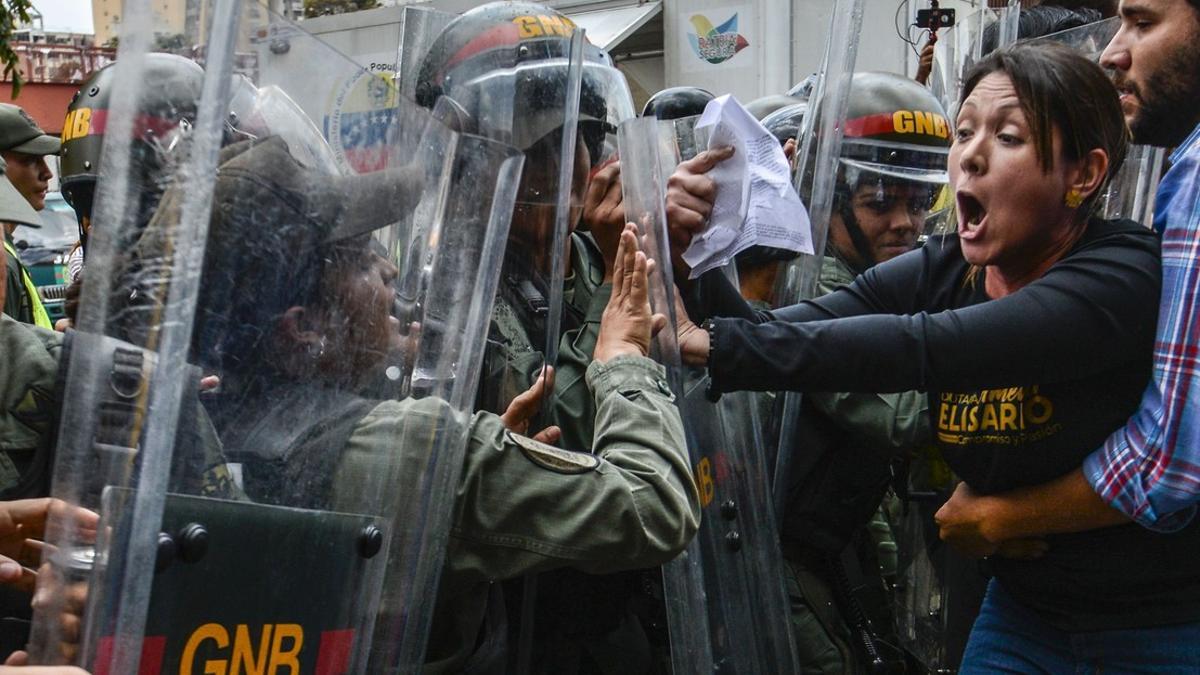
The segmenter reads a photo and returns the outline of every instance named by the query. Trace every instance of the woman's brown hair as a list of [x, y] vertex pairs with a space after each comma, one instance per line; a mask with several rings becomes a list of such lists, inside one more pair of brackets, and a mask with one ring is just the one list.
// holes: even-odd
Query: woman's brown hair
[[1039, 162], [1046, 173], [1054, 168], [1053, 132], [1056, 128], [1061, 135], [1063, 154], [1067, 160], [1077, 161], [1096, 148], [1106, 151], [1109, 163], [1104, 181], [1083, 203], [1078, 211], [1081, 221], [1089, 216], [1111, 178], [1118, 172], [1125, 158], [1130, 137], [1120, 105], [1118, 93], [1109, 78], [1099, 66], [1066, 46], [1042, 43], [1019, 43], [991, 53], [973, 67], [966, 76], [960, 100], [960, 106], [984, 77], [997, 72], [1007, 75], [1012, 83], [1031, 130]]

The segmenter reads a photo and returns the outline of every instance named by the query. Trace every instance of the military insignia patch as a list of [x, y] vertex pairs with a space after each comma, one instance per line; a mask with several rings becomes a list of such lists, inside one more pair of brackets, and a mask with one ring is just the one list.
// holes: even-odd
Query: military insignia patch
[[541, 468], [561, 474], [583, 474], [594, 470], [600, 465], [600, 459], [592, 454], [564, 450], [506, 430], [506, 437], [520, 448], [525, 457]]
[[49, 393], [38, 387], [30, 387], [15, 408], [9, 412], [17, 420], [26, 426], [40, 433], [46, 433], [50, 432], [55, 421], [52, 397]]

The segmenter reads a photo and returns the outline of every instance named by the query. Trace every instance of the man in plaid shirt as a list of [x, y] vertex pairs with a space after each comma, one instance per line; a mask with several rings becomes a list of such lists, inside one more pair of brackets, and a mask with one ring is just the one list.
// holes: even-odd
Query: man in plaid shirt
[[976, 496], [963, 484], [937, 514], [943, 540], [972, 555], [1018, 555], [1038, 549], [1026, 540], [1043, 535], [1086, 530], [1133, 521], [1155, 530], [1175, 531], [1192, 520], [1200, 497], [1200, 0], [1121, 0], [1121, 27], [1101, 57], [1101, 64], [1113, 71], [1126, 119], [1137, 143], [1176, 148], [1156, 194], [1154, 226], [1162, 235], [1163, 287], [1154, 357], [1154, 376], [1135, 415], [1084, 462], [1082, 468], [1050, 483], [996, 495]]

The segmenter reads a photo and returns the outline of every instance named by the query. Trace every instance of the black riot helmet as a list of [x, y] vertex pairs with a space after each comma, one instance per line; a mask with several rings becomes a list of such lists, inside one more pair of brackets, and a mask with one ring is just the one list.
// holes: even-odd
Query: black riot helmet
[[787, 95], [800, 98], [807, 99], [812, 96], [818, 81], [818, 74], [812, 73], [800, 81], [795, 84], [792, 88], [788, 90]]
[[[173, 54], [153, 53], [145, 56], [143, 99], [139, 102], [134, 134], [133, 158], [136, 165], [135, 179], [148, 187], [161, 177], [165, 158], [194, 122], [203, 79], [203, 69], [193, 61]], [[116, 87], [116, 64], [111, 64], [95, 72], [81, 87], [71, 100], [63, 126], [60, 168], [60, 182], [64, 198], [75, 210], [81, 226], [81, 241], [86, 242], [86, 231], [91, 218], [93, 195], [101, 161], [101, 151], [113, 95], [121, 94]]]
[[[448, 24], [436, 38], [421, 62], [415, 94], [416, 101], [456, 128], [527, 150], [561, 128], [567, 90], [570, 37], [576, 26], [568, 17], [546, 6], [529, 2], [494, 2], [471, 9]], [[579, 106], [579, 131], [594, 164], [607, 156], [607, 140], [615, 134], [617, 123], [633, 116], [632, 98], [626, 81], [605, 52], [586, 43]]]
[[642, 111], [642, 117], [653, 116], [661, 120], [672, 120], [701, 114], [709, 102], [716, 97], [710, 92], [699, 87], [682, 86], [668, 88], [655, 93], [646, 103]]
[[809, 108], [807, 101], [801, 101], [784, 106], [772, 112], [760, 120], [766, 130], [771, 133], [783, 146], [789, 139], [798, 139], [803, 127], [804, 120]]
[[754, 117], [761, 122], [765, 120], [768, 116], [781, 108], [799, 103], [806, 103], [808, 99], [789, 95], [774, 94], [776, 95], [769, 95], [750, 101], [745, 107], [748, 112]]

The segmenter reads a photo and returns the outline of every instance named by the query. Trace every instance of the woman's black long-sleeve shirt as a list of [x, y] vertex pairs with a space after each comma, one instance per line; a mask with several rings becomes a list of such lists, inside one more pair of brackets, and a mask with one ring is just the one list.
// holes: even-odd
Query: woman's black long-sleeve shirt
[[[926, 390], [937, 442], [952, 469], [977, 492], [992, 493], [1046, 482], [1073, 470], [1134, 412], [1149, 379], [1162, 272], [1156, 235], [1132, 222], [1093, 219], [1077, 244], [1039, 279], [996, 301], [986, 297], [983, 269], [972, 283], [955, 234], [934, 239], [921, 249], [872, 268], [845, 289], [813, 301], [766, 313], [750, 312], [731, 287], [707, 274], [688, 308], [703, 315], [734, 317], [713, 320], [709, 368], [714, 390], [891, 391]], [[1050, 538], [1050, 551], [1039, 561], [994, 560], [994, 571], [1010, 592], [1050, 621], [1067, 630], [1097, 630], [1200, 620], [1200, 526], [1191, 526], [1174, 535], [1156, 534], [1133, 524]]]

